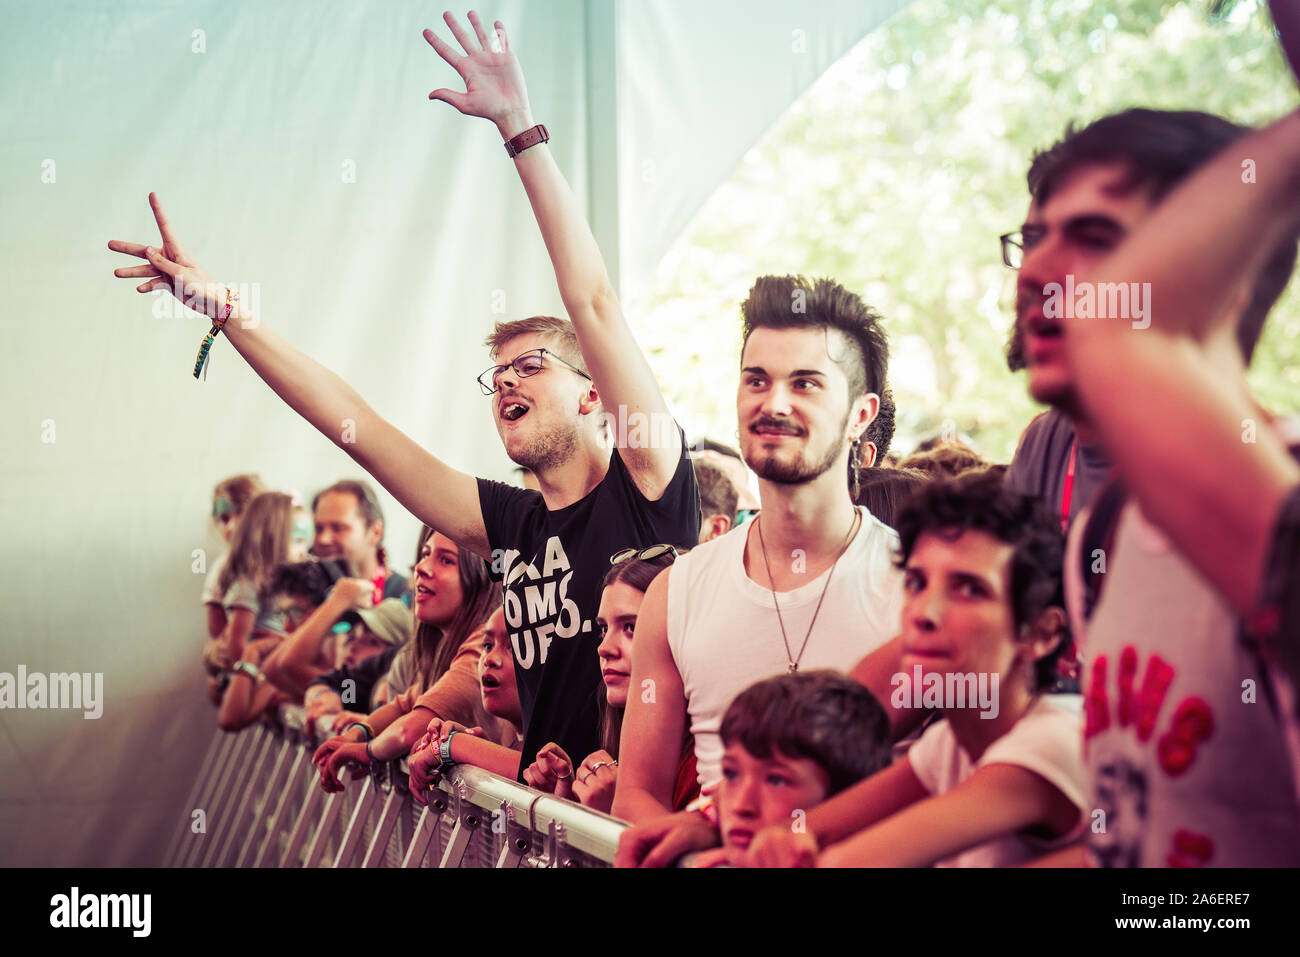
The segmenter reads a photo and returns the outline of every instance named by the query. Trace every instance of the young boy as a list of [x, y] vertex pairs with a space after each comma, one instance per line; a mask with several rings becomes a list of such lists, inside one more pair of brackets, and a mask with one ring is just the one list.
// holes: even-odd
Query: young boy
[[785, 827], [802, 834], [806, 810], [889, 764], [891, 750], [888, 719], [882, 706], [865, 688], [848, 677], [828, 670], [780, 675], [752, 685], [735, 698], [724, 715], [720, 731], [723, 744], [722, 777], [712, 809], [705, 805], [705, 815], [716, 816], [723, 847], [702, 853], [694, 864], [703, 867], [736, 861], [745, 854], [755, 834], [764, 827]]

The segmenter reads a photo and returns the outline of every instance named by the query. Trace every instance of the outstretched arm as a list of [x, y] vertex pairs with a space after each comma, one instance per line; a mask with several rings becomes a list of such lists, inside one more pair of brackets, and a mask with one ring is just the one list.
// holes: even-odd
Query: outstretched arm
[[[678, 428], [656, 428], [656, 424], [671, 422], [669, 410], [657, 382], [625, 318], [594, 237], [573, 194], [546, 143], [517, 153], [514, 162], [541, 230], [555, 273], [563, 302], [577, 334], [585, 360], [606, 412], [628, 426], [614, 430], [617, 438], [646, 436], [644, 431], [631, 428], [638, 422], [649, 422], [650, 447], [640, 447], [641, 441], [620, 445], [620, 452], [641, 492], [652, 501], [660, 498], [678, 467], [682, 452]], [[506, 141], [534, 126], [522, 72], [500, 21], [494, 23], [497, 52], [476, 12], [467, 14], [474, 31], [473, 37], [450, 12], [443, 16], [464, 54], [427, 29], [424, 37], [466, 83], [465, 93], [443, 88], [430, 93], [430, 98], [445, 101], [464, 114], [492, 120]], [[657, 448], [653, 436], [671, 435], [672, 441]], [[647, 418], [630, 419], [639, 413]]]
[[1068, 330], [1068, 352], [1085, 417], [1099, 432], [1118, 469], [1146, 513], [1241, 613], [1253, 610], [1261, 586], [1272, 529], [1287, 491], [1300, 480], [1300, 471], [1268, 427], [1241, 381], [1217, 372], [1202, 344], [1224, 341], [1224, 325], [1237, 315], [1259, 271], [1277, 244], [1300, 227], [1300, 113], [1294, 113], [1234, 143], [1181, 184], [1087, 279], [1093, 283], [1149, 281], [1150, 328], [1133, 328], [1129, 322], [1078, 320]]
[[[381, 417], [342, 379], [276, 335], [241, 303], [236, 303], [223, 330], [232, 345], [279, 397], [355, 460], [421, 521], [486, 558], [491, 557], [474, 477], [447, 466]], [[207, 316], [226, 315], [227, 289], [215, 282], [178, 240], [155, 194], [150, 193], [150, 201], [163, 242], [160, 248], [116, 240], [109, 242], [109, 249], [145, 260], [145, 264], [114, 270], [117, 277], [145, 280], [136, 288], [140, 293], [165, 288], [192, 309]]]

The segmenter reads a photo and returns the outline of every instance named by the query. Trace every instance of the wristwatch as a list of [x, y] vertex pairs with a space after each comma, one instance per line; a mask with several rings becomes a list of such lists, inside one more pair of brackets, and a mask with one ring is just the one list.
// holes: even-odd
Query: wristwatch
[[507, 153], [512, 158], [529, 148], [549, 141], [549, 132], [544, 125], [538, 124], [519, 134], [504, 143]]

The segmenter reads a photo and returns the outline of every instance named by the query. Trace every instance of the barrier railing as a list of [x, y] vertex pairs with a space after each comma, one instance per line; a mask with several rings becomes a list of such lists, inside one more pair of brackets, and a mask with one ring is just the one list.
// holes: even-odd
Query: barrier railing
[[236, 733], [216, 732], [164, 860], [166, 867], [610, 867], [624, 822], [473, 767], [457, 766], [441, 777], [423, 808], [409, 794], [404, 763], [385, 763], [370, 770], [350, 769], [346, 790], [326, 795], [310, 759], [318, 742], [331, 735], [323, 718], [314, 735], [300, 706], [284, 706], [277, 718]]

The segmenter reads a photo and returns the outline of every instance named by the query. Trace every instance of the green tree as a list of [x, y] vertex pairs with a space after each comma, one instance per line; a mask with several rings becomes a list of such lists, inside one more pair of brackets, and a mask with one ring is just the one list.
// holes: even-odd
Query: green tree
[[[1262, 123], [1294, 107], [1296, 89], [1281, 55], [1267, 11], [1257, 0], [1241, 0], [1216, 14], [1205, 4], [1120, 0], [1100, 9], [1087, 0], [1024, 0], [1002, 3], [920, 0], [863, 40], [780, 119], [703, 208], [662, 263], [639, 332], [673, 401], [692, 424], [724, 440], [734, 435], [739, 331], [738, 306], [754, 277], [768, 272], [831, 276], [858, 292], [885, 316], [892, 344], [891, 379], [899, 408], [898, 452], [948, 423], [973, 437], [983, 455], [1007, 462], [1021, 431], [1036, 412], [1022, 379], [1005, 368], [1004, 345], [1013, 315], [1014, 275], [1001, 264], [997, 236], [1021, 223], [1028, 201], [1024, 177], [1031, 155], [1055, 141], [1066, 128], [1130, 106], [1204, 109], [1244, 123]], [[1252, 369], [1252, 383], [1265, 404], [1278, 411], [1296, 411], [1296, 386], [1300, 381], [1300, 295], [1294, 282], [1275, 310]]]

